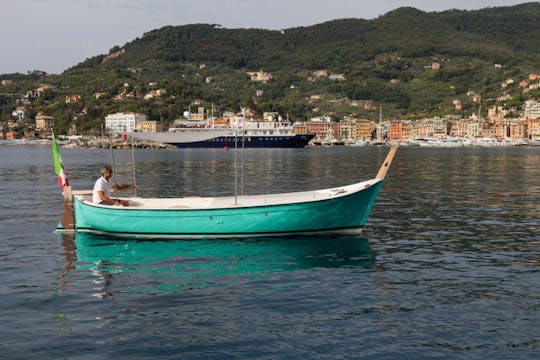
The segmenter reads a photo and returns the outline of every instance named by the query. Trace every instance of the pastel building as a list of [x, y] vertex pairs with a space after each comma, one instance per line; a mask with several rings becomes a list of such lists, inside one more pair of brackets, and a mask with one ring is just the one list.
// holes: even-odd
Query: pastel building
[[51, 116], [46, 115], [40, 112], [36, 115], [35, 122], [35, 126], [36, 130], [40, 131], [43, 130], [51, 130], [54, 125], [54, 122], [55, 118]]

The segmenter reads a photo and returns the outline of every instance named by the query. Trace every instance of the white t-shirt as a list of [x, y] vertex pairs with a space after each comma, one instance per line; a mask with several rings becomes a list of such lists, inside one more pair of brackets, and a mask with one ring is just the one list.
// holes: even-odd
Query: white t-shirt
[[105, 196], [110, 197], [110, 191], [113, 185], [102, 176], [96, 180], [93, 190], [93, 200], [92, 198], [93, 203], [98, 204], [102, 201], [99, 197], [98, 191], [103, 191], [105, 195]]

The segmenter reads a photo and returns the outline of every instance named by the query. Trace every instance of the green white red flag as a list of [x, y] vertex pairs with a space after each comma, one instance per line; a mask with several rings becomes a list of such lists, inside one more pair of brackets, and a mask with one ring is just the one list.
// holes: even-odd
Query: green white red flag
[[62, 161], [55, 138], [53, 133], [52, 138], [52, 144], [54, 164], [55, 172], [58, 178], [58, 182], [59, 186], [63, 187], [65, 186], [69, 186], [67, 175], [64, 169], [64, 165], [63, 165]]

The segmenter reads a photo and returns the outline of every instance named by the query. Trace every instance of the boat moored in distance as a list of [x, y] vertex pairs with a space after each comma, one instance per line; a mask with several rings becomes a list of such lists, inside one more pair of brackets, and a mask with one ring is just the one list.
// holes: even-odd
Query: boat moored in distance
[[540, 137], [536, 138], [532, 138], [532, 139], [527, 141], [527, 144], [533, 146], [540, 146]]

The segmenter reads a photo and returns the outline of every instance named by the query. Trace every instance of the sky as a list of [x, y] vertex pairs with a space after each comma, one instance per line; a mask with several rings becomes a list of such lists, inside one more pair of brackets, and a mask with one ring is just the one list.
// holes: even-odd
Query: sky
[[276, 30], [311, 25], [342, 18], [352, 18], [373, 19], [399, 7], [408, 6], [425, 11], [442, 11], [450, 9], [461, 9], [474, 10], [488, 7], [509, 6], [527, 2], [527, 0], [516, 1], [504, 0], [352, 0], [139, 0], [0, 0], [0, 74], [25, 73], [35, 70], [41, 70], [51, 74], [58, 74], [90, 57], [107, 53], [114, 45], [122, 46], [149, 31], [170, 25], [176, 26], [197, 23], [219, 24], [226, 28], [259, 28]]

